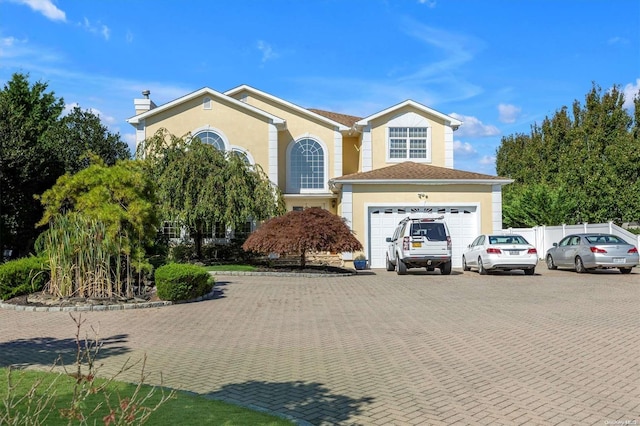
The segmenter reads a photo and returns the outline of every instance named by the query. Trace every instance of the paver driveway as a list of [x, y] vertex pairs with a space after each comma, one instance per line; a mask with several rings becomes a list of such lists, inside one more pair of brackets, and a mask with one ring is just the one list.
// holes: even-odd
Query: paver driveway
[[[482, 276], [456, 271], [450, 276], [420, 272], [401, 277], [385, 271], [343, 278], [217, 277], [222, 297], [208, 301], [152, 309], [82, 313], [88, 324], [95, 327], [105, 342], [103, 375], [116, 371], [127, 358], [139, 359], [146, 353], [149, 382], [158, 383], [162, 372], [165, 385], [283, 413], [314, 424], [400, 425], [409, 424], [635, 424], [640, 421], [640, 290], [640, 270], [626, 276], [609, 272], [581, 275], [568, 271], [548, 271], [540, 269], [538, 276], [512, 274]], [[68, 313], [0, 311], [0, 364], [49, 365], [57, 352], [73, 351], [74, 325]], [[129, 380], [136, 381], [138, 372], [131, 372]]]

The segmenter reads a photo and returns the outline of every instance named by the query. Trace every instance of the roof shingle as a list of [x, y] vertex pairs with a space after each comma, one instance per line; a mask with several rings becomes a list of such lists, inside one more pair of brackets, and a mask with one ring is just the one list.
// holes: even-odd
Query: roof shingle
[[309, 108], [308, 110], [322, 116], [330, 119], [344, 125], [349, 127], [353, 127], [356, 122], [363, 118], [359, 117], [343, 114], [327, 111], [316, 109]]
[[358, 180], [366, 181], [375, 180], [377, 181], [382, 180], [491, 180], [502, 181], [510, 179], [501, 177], [459, 170], [407, 161], [402, 163], [397, 164], [366, 172], [360, 172], [342, 176], [333, 180], [336, 182]]

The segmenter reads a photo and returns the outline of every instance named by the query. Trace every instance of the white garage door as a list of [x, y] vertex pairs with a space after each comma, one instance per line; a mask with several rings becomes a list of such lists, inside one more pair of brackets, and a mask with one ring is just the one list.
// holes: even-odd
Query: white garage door
[[462, 267], [461, 259], [464, 248], [473, 241], [479, 233], [479, 223], [475, 206], [427, 207], [422, 206], [418, 207], [406, 206], [402, 207], [369, 207], [369, 256], [371, 268], [384, 268], [387, 244], [385, 239], [392, 236], [399, 221], [408, 216], [415, 217], [432, 217], [443, 216], [451, 233], [453, 262], [453, 267]]

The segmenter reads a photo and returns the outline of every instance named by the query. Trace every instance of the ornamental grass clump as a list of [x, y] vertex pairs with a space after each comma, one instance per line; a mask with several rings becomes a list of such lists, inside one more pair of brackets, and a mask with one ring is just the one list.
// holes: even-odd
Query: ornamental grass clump
[[196, 265], [172, 263], [162, 266], [155, 271], [155, 283], [157, 291], [157, 295], [161, 300], [176, 301], [181, 301], [194, 299], [207, 294], [213, 289], [214, 279], [205, 268]]

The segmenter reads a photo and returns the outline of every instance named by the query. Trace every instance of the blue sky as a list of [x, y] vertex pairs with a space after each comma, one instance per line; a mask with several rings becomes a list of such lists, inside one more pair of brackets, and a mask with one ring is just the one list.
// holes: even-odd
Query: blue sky
[[606, 90], [616, 83], [626, 92], [629, 109], [640, 86], [640, 0], [534, 0], [508, 1], [384, 0], [154, 1], [0, 0], [0, 82], [3, 86], [15, 72], [29, 73], [31, 82], [43, 81], [69, 105], [95, 110], [112, 132], [118, 132], [131, 147], [136, 143], [133, 129], [125, 120], [133, 115], [133, 101], [145, 89], [151, 90], [151, 98], [159, 105], [206, 86], [221, 92], [246, 84], [306, 108], [315, 108], [364, 117], [410, 98], [465, 122], [455, 134], [455, 169], [495, 174], [495, 153], [502, 136], [530, 131], [531, 126], [576, 100], [582, 101], [594, 82]]

